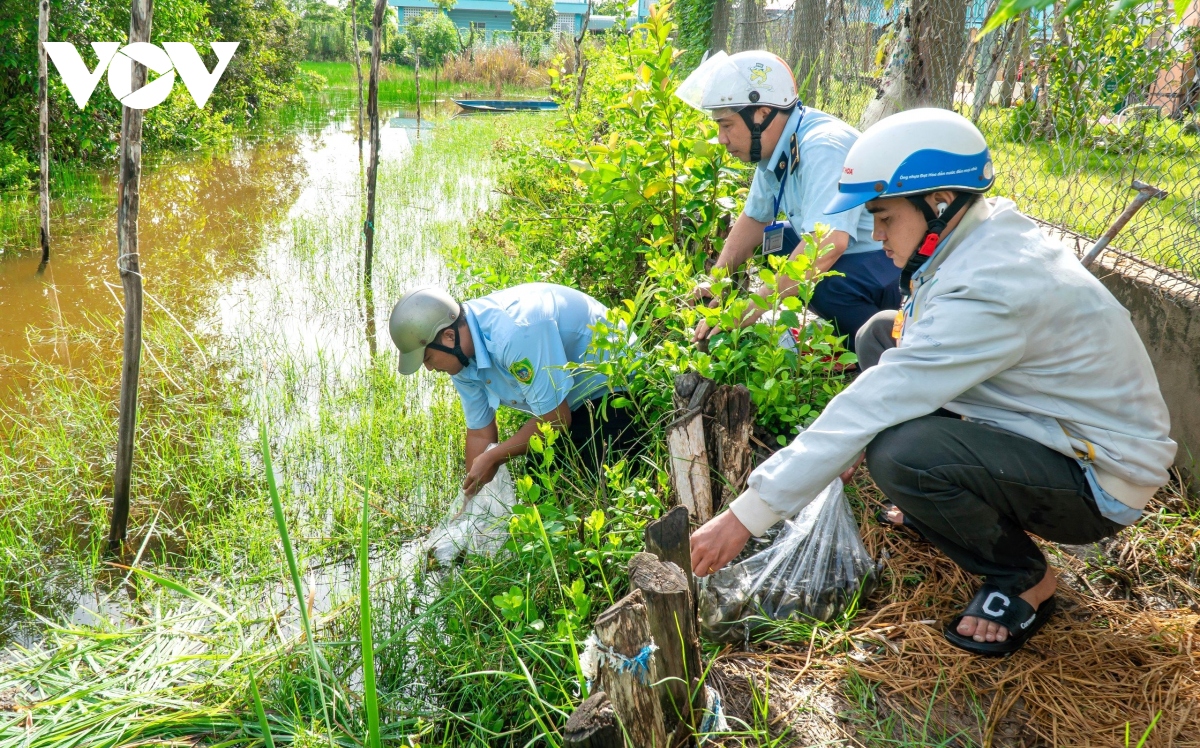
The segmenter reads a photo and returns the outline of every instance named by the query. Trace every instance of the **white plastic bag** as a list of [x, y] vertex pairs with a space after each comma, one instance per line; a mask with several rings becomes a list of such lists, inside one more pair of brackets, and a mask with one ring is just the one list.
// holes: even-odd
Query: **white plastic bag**
[[447, 566], [467, 553], [490, 556], [502, 548], [508, 537], [508, 522], [516, 501], [514, 485], [507, 464], [502, 464], [493, 479], [481, 488], [468, 503], [461, 489], [442, 522], [428, 535], [425, 544], [429, 554], [441, 565]]
[[731, 564], [700, 580], [698, 587], [700, 627], [706, 637], [720, 641], [748, 641], [766, 621], [787, 619], [829, 621], [844, 612], [858, 594], [864, 597], [873, 590], [876, 580], [876, 567], [859, 537], [857, 525], [851, 515], [840, 478], [836, 479], [793, 519], [787, 521], [769, 547]]

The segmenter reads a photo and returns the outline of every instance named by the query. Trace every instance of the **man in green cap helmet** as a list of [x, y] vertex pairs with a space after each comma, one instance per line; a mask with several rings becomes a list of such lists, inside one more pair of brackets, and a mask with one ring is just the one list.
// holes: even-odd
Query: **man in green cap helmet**
[[[608, 459], [609, 452], [626, 453], [636, 444], [637, 431], [627, 410], [600, 406], [609, 389], [605, 375], [567, 367], [596, 360], [598, 354], [590, 348], [595, 324], [605, 320], [607, 308], [585, 293], [556, 284], [534, 283], [515, 286], [461, 304], [441, 288], [427, 286], [406, 293], [393, 309], [388, 326], [392, 339], [400, 353], [399, 373], [410, 376], [421, 368], [448, 373], [460, 396], [466, 421], [466, 477], [462, 487], [468, 498], [492, 480], [499, 466], [513, 456], [527, 453], [529, 441], [543, 422], [568, 433], [587, 467], [594, 470]], [[495, 412], [501, 404], [532, 415], [509, 439], [499, 441]]]

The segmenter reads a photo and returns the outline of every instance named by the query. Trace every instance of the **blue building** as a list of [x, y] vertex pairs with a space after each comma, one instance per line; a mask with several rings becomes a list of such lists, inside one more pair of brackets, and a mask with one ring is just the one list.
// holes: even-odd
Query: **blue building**
[[[510, 32], [512, 28], [512, 6], [509, 0], [459, 0], [454, 8], [448, 12], [448, 16], [461, 30], [473, 30], [490, 38], [495, 32]], [[559, 0], [555, 5], [557, 20], [553, 30], [559, 33], [578, 34], [582, 28], [587, 9], [587, 1], [573, 2]], [[399, 23], [402, 27], [406, 21], [428, 12], [440, 12], [432, 0], [388, 0], [390, 5], [396, 8]], [[609, 28], [613, 26], [613, 18], [593, 16], [588, 29]], [[636, 0], [636, 8], [633, 14], [640, 21], [648, 15], [650, 0]]]

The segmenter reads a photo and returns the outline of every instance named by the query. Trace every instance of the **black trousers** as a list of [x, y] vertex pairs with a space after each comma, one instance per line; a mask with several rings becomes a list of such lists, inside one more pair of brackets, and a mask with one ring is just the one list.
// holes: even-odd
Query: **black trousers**
[[583, 402], [577, 408], [573, 409], [569, 435], [585, 469], [595, 472], [604, 464], [612, 464], [623, 458], [634, 459], [645, 446], [645, 440], [629, 409], [612, 407], [611, 403], [600, 409], [605, 396]]
[[929, 541], [967, 572], [981, 576], [1007, 594], [1019, 594], [1038, 584], [1047, 570], [1046, 558], [1027, 533], [1058, 543], [1087, 544], [1119, 532], [1123, 527], [1100, 514], [1081, 466], [1076, 461], [1033, 440], [994, 427], [963, 420], [947, 410], [942, 411], [894, 426], [878, 434], [867, 447], [867, 463], [874, 481]]

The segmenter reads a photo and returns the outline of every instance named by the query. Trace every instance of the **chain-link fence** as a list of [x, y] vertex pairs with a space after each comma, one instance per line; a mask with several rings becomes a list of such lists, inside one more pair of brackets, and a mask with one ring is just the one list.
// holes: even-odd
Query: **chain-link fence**
[[891, 113], [916, 106], [947, 106], [974, 120], [989, 139], [998, 177], [994, 193], [1011, 197], [1027, 213], [1079, 236], [1100, 237], [1134, 195], [1131, 184], [1136, 179], [1168, 191], [1166, 198], [1149, 202], [1114, 241], [1113, 246], [1200, 278], [1200, 141], [1198, 137], [1200, 0], [1195, 0], [1181, 23], [1176, 23], [1171, 0], [1149, 3], [1112, 16], [1107, 0], [1089, 0], [1070, 17], [1056, 10], [1025, 13], [1005, 27], [982, 37], [978, 31], [995, 6], [995, 0], [788, 0], [734, 0], [724, 8], [728, 22], [714, 13], [714, 28], [728, 27], [725, 49], [767, 48], [792, 63], [805, 102], [839, 116], [861, 129]]

